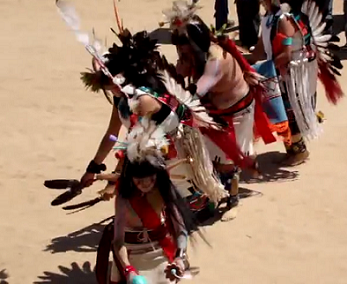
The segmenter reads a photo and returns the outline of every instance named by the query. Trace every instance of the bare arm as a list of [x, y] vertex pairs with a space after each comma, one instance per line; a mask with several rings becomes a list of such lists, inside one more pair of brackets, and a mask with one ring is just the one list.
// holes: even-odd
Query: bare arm
[[[101, 141], [98, 149], [96, 154], [94, 158], [89, 165], [93, 163], [100, 166], [112, 149], [115, 143], [109, 139], [111, 134], [116, 135], [118, 135], [122, 124], [119, 118], [118, 113], [118, 109], [115, 107], [113, 107], [112, 113], [108, 128]], [[81, 183], [86, 187], [90, 186], [92, 184], [95, 177], [95, 172], [90, 170], [88, 168], [81, 178]]]
[[202, 97], [206, 95], [210, 90], [213, 87], [218, 83], [222, 76], [222, 73], [220, 69], [220, 64], [219, 60], [210, 60], [206, 63], [204, 73], [200, 78], [197, 83], [197, 93], [199, 97]]
[[127, 250], [124, 244], [125, 225], [125, 220], [124, 216], [126, 213], [126, 200], [119, 196], [117, 196], [116, 199], [116, 208], [114, 224], [114, 245], [115, 253], [123, 268], [125, 270], [126, 266], [130, 266]]
[[174, 208], [173, 224], [175, 232], [175, 233], [177, 237], [177, 251], [178, 249], [177, 255], [182, 254], [186, 251], [187, 248], [187, 244], [188, 234], [186, 229], [182, 218], [180, 213], [179, 212], [175, 206]]
[[187, 262], [186, 255], [187, 246], [188, 234], [182, 219], [181, 215], [175, 206], [173, 212], [174, 215], [172, 220], [174, 229], [175, 230], [177, 249], [174, 261], [170, 264], [168, 266], [165, 271], [168, 278], [172, 281], [176, 280], [176, 275], [171, 272], [175, 271], [179, 276], [183, 276], [185, 270], [189, 267], [189, 263]]
[[[277, 55], [274, 61], [276, 66], [276, 67], [280, 69], [284, 67], [290, 62], [292, 54], [292, 45], [290, 44], [283, 44], [282, 47], [283, 47], [281, 53]], [[280, 19], [280, 20], [278, 28], [278, 32], [284, 35], [288, 38], [292, 38], [294, 36], [295, 32], [295, 28], [291, 18], [284, 17]]]
[[98, 164], [101, 164], [105, 159], [114, 146], [115, 142], [111, 141], [109, 137], [110, 137], [111, 134], [117, 136], [121, 127], [122, 124], [119, 118], [118, 110], [117, 107], [113, 107], [112, 114], [110, 120], [109, 125], [105, 134], [101, 141], [101, 142], [95, 156], [93, 160]]

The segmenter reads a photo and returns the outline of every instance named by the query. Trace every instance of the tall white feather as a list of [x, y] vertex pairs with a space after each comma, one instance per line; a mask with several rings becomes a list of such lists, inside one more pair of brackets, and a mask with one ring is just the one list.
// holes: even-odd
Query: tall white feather
[[101, 41], [100, 41], [95, 38], [95, 34], [94, 32], [94, 37], [92, 41], [89, 35], [89, 34], [80, 30], [80, 19], [74, 7], [66, 2], [61, 0], [58, 0], [56, 3], [57, 9], [58, 7], [58, 12], [67, 25], [74, 33], [78, 42], [82, 43], [85, 47], [90, 46], [92, 46], [95, 51], [99, 53], [104, 53], [107, 49], [102, 45]]

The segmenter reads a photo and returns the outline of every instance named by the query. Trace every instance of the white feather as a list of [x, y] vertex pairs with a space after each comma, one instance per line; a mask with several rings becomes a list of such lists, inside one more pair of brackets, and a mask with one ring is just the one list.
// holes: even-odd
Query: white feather
[[331, 39], [332, 35], [328, 34], [324, 35], [322, 35], [314, 38], [315, 42], [318, 44], [327, 42]]
[[101, 42], [94, 37], [94, 41], [92, 42], [88, 33], [80, 31], [80, 19], [74, 7], [66, 2], [61, 0], [60, 0], [56, 2], [57, 9], [58, 7], [58, 12], [67, 25], [74, 33], [77, 41], [83, 44], [85, 47], [91, 45], [95, 50], [96, 51], [100, 51], [105, 50], [104, 46], [101, 43]]
[[324, 30], [326, 26], [326, 23], [323, 23], [320, 25], [314, 30], [312, 32], [313, 37], [316, 37], [320, 35]]
[[307, 11], [308, 2], [306, 1], [305, 1], [302, 6], [301, 11], [305, 14], [307, 15], [308, 14]]
[[162, 159], [162, 155], [161, 148], [169, 145], [169, 141], [166, 137], [166, 134], [163, 127], [157, 125], [147, 117], [143, 117], [141, 121], [137, 122], [127, 136], [126, 143], [128, 143], [127, 151], [127, 155], [128, 159], [132, 162], [137, 161], [142, 161], [146, 159], [151, 162], [157, 159]]
[[174, 23], [176, 19], [180, 20], [182, 25], [181, 27], [185, 26], [192, 18], [193, 16], [200, 7], [197, 6], [193, 3], [188, 3], [188, 1], [179, 0], [177, 1], [173, 1], [173, 3], [172, 8], [170, 8], [163, 10], [163, 14], [165, 18], [166, 22], [168, 22], [172, 25], [174, 26]]
[[168, 92], [176, 98], [179, 102], [179, 103], [183, 104], [188, 108], [189, 108], [192, 114], [193, 119], [198, 126], [206, 127], [219, 128], [218, 124], [207, 114], [205, 107], [201, 105], [200, 101], [192, 96], [189, 91], [183, 89], [181, 85], [177, 83], [175, 79], [170, 76], [168, 72], [165, 70], [160, 72], [165, 86]]

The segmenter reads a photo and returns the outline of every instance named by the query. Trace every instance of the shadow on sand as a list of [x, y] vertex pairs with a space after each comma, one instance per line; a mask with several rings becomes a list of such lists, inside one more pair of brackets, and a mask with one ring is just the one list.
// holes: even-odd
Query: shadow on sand
[[241, 178], [243, 182], [250, 183], [257, 183], [272, 182], [291, 181], [296, 180], [299, 174], [298, 171], [290, 171], [281, 167], [280, 161], [284, 159], [286, 154], [276, 151], [268, 152], [260, 154], [257, 157], [261, 174], [262, 174], [262, 178], [254, 178], [250, 176], [247, 172], [241, 174]]
[[9, 278], [9, 274], [6, 271], [6, 269], [4, 269], [0, 271], [0, 284], [8, 284], [10, 283], [6, 280]]
[[[223, 204], [222, 205], [222, 206], [217, 209], [212, 216], [207, 216], [206, 214], [206, 218], [200, 220], [200, 225], [201, 227], [210, 226], [217, 222], [221, 220], [223, 216], [229, 209]], [[240, 187], [239, 190], [239, 196], [241, 200], [244, 199], [257, 196], [260, 197], [264, 194], [258, 191], [252, 190], [242, 187]]]
[[38, 276], [39, 280], [34, 282], [34, 284], [73, 284], [97, 284], [94, 272], [94, 268], [92, 271], [90, 262], [84, 262], [81, 268], [76, 262], [72, 262], [70, 267], [58, 266], [59, 272], [52, 272], [44, 271], [42, 276]]
[[101, 235], [105, 227], [108, 223], [108, 221], [111, 221], [113, 217], [108, 218], [103, 220], [97, 223], [91, 224], [91, 225], [69, 234], [65, 236], [59, 237], [52, 239], [50, 244], [46, 247], [45, 251], [49, 251], [53, 253], [58, 253], [70, 251], [81, 252], [95, 252], [97, 249]]

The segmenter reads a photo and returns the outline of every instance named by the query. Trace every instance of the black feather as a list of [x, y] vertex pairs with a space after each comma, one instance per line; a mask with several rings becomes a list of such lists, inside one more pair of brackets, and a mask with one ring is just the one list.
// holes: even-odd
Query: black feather
[[341, 76], [341, 73], [335, 68], [333, 67], [335, 66], [329, 65], [329, 70], [331, 71], [336, 75]]

